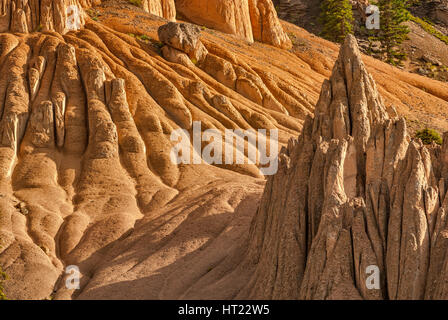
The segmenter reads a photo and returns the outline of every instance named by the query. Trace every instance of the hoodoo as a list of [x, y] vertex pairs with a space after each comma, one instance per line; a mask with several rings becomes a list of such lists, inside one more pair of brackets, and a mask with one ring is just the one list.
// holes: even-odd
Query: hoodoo
[[255, 40], [260, 41], [282, 48], [291, 48], [291, 41], [283, 30], [271, 0], [227, 0], [223, 1], [219, 0], [175, 0], [176, 4], [176, 8], [180, 15], [188, 20], [197, 24], [202, 25], [235, 35], [251, 42]]
[[25, 33], [39, 31], [55, 31], [63, 34], [71, 30], [77, 30], [84, 25], [84, 15], [82, 9], [95, 3], [99, 3], [99, 0], [46, 0], [42, 1], [38, 0], [3, 0], [0, 3], [0, 32], [9, 32]]
[[[388, 115], [374, 81], [365, 68], [354, 36], [349, 36], [341, 48], [339, 56], [329, 80], [324, 81], [313, 119], [308, 118], [298, 139], [291, 140], [281, 153], [278, 175], [269, 178], [255, 219], [251, 227], [251, 239], [247, 258], [257, 264], [256, 272], [241, 296], [255, 298], [268, 297], [276, 299], [296, 298], [301, 299], [448, 299], [445, 283], [448, 274], [445, 268], [446, 226], [448, 167], [448, 134], [443, 146], [423, 146], [421, 141], [409, 139], [404, 119]], [[380, 283], [378, 289], [366, 288], [369, 265], [379, 269]]]
[[18, 299], [403, 299], [448, 298], [446, 253], [448, 249], [446, 215], [448, 208], [448, 135], [441, 145], [425, 145], [413, 137], [421, 121], [440, 131], [448, 129], [448, 84], [404, 71], [360, 53], [355, 37], [349, 36], [341, 47], [277, 18], [272, 0], [142, 0], [0, 0], [0, 232], [0, 298]]

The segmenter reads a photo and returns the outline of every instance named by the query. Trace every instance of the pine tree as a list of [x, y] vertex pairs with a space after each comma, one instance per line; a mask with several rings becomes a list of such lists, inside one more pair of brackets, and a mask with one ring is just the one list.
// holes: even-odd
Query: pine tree
[[406, 25], [402, 24], [410, 19], [410, 14], [407, 8], [409, 7], [408, 0], [379, 0], [376, 5], [379, 7], [381, 17], [380, 22], [380, 29], [375, 36], [372, 37], [372, 40], [378, 40], [381, 44], [381, 52], [387, 62], [393, 65], [401, 65], [403, 61], [406, 57], [405, 53], [401, 50], [400, 46], [404, 40], [408, 39], [409, 28]]
[[323, 25], [322, 36], [328, 40], [341, 43], [345, 38], [347, 34], [353, 33], [353, 17], [352, 6], [349, 0], [324, 0], [321, 6], [321, 10], [320, 21]]

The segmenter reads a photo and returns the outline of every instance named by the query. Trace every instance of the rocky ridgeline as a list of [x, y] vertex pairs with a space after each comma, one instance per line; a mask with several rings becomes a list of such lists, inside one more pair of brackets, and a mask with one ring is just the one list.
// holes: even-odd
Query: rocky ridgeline
[[234, 34], [242, 38], [252, 42], [255, 40], [264, 42], [282, 48], [291, 48], [291, 41], [283, 30], [281, 25], [277, 17], [277, 13], [271, 0], [234, 0], [230, 1], [212, 0], [175, 0], [176, 8], [179, 14], [194, 23], [216, 29], [227, 33]]
[[[141, 7], [145, 11], [173, 21], [176, 20], [176, 14], [189, 21], [225, 32], [236, 35], [251, 42], [255, 40], [267, 43], [282, 48], [290, 48], [292, 44], [279, 22], [272, 0], [252, 0], [248, 1], [236, 0], [229, 1], [207, 0], [184, 1], [180, 0], [142, 0]], [[54, 31], [62, 33], [82, 27], [85, 22], [85, 15], [82, 9], [100, 4], [102, 0], [0, 0], [0, 32], [8, 31], [22, 33], [38, 31]], [[80, 14], [75, 27], [69, 25], [69, 21], [74, 13], [70, 8], [76, 7]]]
[[[404, 118], [391, 118], [386, 111], [373, 79], [366, 71], [355, 38], [350, 35], [344, 43], [330, 79], [323, 83], [321, 95], [316, 107], [314, 119], [309, 117], [298, 139], [290, 141], [288, 147], [282, 150], [278, 174], [268, 179], [264, 194], [251, 230], [251, 241], [247, 259], [258, 265], [252, 280], [240, 295], [253, 298], [346, 299], [448, 299], [446, 251], [448, 244], [448, 232], [446, 224], [448, 169], [448, 134], [444, 134], [444, 146], [425, 146], [419, 141], [409, 139]], [[365, 271], [370, 266], [377, 266], [380, 272], [380, 289], [368, 289], [366, 280], [370, 274]]]
[[176, 16], [176, 13], [175, 0], [143, 0], [142, 2], [142, 6], [143, 10], [161, 17], [163, 17], [169, 20], [175, 20]]

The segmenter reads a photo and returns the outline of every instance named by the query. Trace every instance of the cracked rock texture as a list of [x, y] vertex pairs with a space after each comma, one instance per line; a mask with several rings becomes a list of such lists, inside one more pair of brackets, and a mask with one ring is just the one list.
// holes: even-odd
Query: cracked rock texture
[[175, 20], [176, 16], [176, 9], [174, 0], [143, 0], [142, 2], [142, 6], [144, 10], [148, 12], [165, 18], [169, 20]]
[[[399, 113], [421, 116], [420, 112], [407, 107], [415, 101], [439, 120], [439, 127], [448, 127], [442, 116], [448, 108], [447, 85], [406, 73], [364, 56], [368, 70], [377, 81], [377, 89], [351, 39], [345, 45], [329, 82], [328, 78], [340, 48], [287, 23], [282, 26], [310, 44], [307, 51], [285, 50], [261, 43], [251, 44], [232, 35], [187, 24], [171, 23], [129, 3], [116, 0], [104, 1], [99, 4], [79, 0], [79, 5], [94, 11], [94, 19], [85, 14], [83, 26], [78, 30], [31, 30], [39, 22], [26, 23], [29, 32], [13, 33], [7, 26], [0, 35], [0, 102], [0, 267], [9, 275], [3, 286], [10, 299], [190, 299], [375, 297], [444, 297], [445, 210], [446, 146], [427, 148], [406, 137], [405, 123], [384, 113], [394, 105]], [[279, 173], [266, 181], [260, 172], [260, 162], [239, 164], [175, 164], [169, 156], [177, 142], [170, 139], [173, 130], [185, 130], [188, 145], [193, 149], [193, 122], [201, 121], [201, 131], [278, 129], [279, 146], [288, 146], [281, 155]], [[381, 268], [382, 284], [380, 291], [370, 291], [363, 287], [364, 268], [373, 263]], [[66, 288], [66, 266], [80, 267], [80, 290]], [[45, 1], [12, 1], [27, 6]]]
[[[178, 12], [187, 19], [195, 23], [236, 35], [251, 42], [255, 40], [264, 42], [282, 48], [291, 48], [291, 42], [282, 27], [278, 19], [277, 14], [271, 0], [220, 0], [208, 1], [156, 0], [143, 0], [140, 7], [145, 11], [164, 18], [174, 21]], [[88, 8], [95, 5], [101, 4], [102, 0], [1, 0], [0, 5], [0, 32], [9, 31], [23, 33], [38, 31], [54, 31], [65, 34], [68, 30], [78, 29], [83, 26], [85, 19], [83, 8]], [[75, 14], [73, 10], [79, 11], [79, 18], [75, 18], [78, 27], [71, 27], [67, 22], [68, 18]]]
[[[388, 116], [374, 81], [365, 68], [354, 37], [349, 36], [342, 47], [330, 79], [324, 81], [313, 119], [308, 118], [298, 139], [290, 141], [280, 154], [280, 169], [277, 175], [269, 178], [255, 219], [251, 228], [251, 239], [247, 258], [257, 264], [256, 272], [241, 295], [256, 298], [267, 297], [277, 299], [295, 298], [300, 299], [448, 299], [445, 282], [447, 278], [445, 247], [447, 237], [446, 214], [448, 199], [447, 193], [448, 171], [448, 134], [443, 145], [423, 146], [421, 142], [409, 139], [404, 119]], [[376, 266], [380, 272], [380, 289], [368, 289], [367, 284], [368, 266]]]
[[260, 41], [282, 48], [290, 48], [292, 44], [290, 40], [284, 31], [277, 17], [277, 13], [271, 0], [175, 0], [177, 12], [188, 20], [194, 23], [216, 29], [227, 33], [234, 34], [242, 38], [251, 42], [255, 40]]
[[[100, 3], [100, 0], [2, 0], [0, 3], [0, 32], [10, 31], [12, 32], [25, 33], [37, 31], [55, 31], [61, 33], [65, 33], [70, 30], [78, 30], [84, 23], [84, 16], [81, 8]], [[71, 27], [69, 22], [71, 17], [73, 17], [73, 23], [78, 26]], [[73, 8], [79, 12], [79, 18], [75, 18]]]

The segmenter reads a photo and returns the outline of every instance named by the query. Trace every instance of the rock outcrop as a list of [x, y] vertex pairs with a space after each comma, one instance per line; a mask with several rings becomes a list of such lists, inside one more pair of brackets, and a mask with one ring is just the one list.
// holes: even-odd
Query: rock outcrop
[[174, 0], [143, 0], [142, 4], [142, 8], [146, 11], [150, 13], [154, 14], [158, 16], [163, 17], [169, 20], [175, 20], [176, 18], [176, 9]]
[[2, 0], [0, 3], [0, 32], [10, 31], [20, 33], [25, 33], [37, 31], [55, 31], [63, 34], [71, 30], [79, 30], [84, 24], [84, 14], [82, 9], [89, 6], [100, 3], [100, 0], [46, 0], [42, 1], [38, 0]]
[[162, 52], [165, 58], [170, 61], [185, 64], [190, 66], [188, 59], [183, 59], [182, 56], [186, 54], [194, 64], [202, 62], [209, 53], [199, 38], [201, 32], [199, 27], [191, 24], [169, 22], [168, 24], [161, 26], [158, 30], [158, 36], [160, 41], [167, 45], [162, 48]]
[[176, 4], [176, 8], [180, 16], [194, 23], [219, 30], [227, 33], [234, 34], [250, 42], [255, 40], [260, 41], [282, 48], [291, 48], [291, 41], [283, 30], [278, 18], [273, 4], [271, 0], [196, 0], [175, 0]]
[[[302, 119], [311, 112], [306, 107], [300, 106], [296, 109], [281, 103], [267, 87], [260, 75], [248, 68], [243, 67], [212, 54], [208, 51], [200, 39], [200, 35], [201, 31], [199, 27], [189, 24], [171, 22], [158, 28], [158, 34], [159, 38], [165, 46], [162, 47], [162, 54], [166, 60], [183, 65], [189, 68], [193, 68], [197, 66], [210, 75], [218, 79], [224, 85], [236, 91], [248, 99], [268, 109], [288, 115], [290, 110], [295, 115]], [[200, 87], [201, 96], [218, 109], [233, 109], [230, 103], [224, 103], [228, 107], [223, 107], [221, 95], [213, 96], [210, 92], [206, 92]]]
[[299, 24], [300, 22], [306, 14], [308, 10], [308, 1], [304, 0], [274, 0], [273, 2], [278, 13], [279, 18], [288, 21], [292, 23]]
[[[8, 76], [0, 79], [0, 122], [0, 266], [8, 273], [9, 281], [4, 285], [8, 296], [14, 299], [44, 299], [54, 295], [58, 299], [75, 297], [78, 293], [65, 287], [65, 266], [77, 264], [81, 273], [81, 287], [86, 286], [91, 279], [93, 269], [101, 263], [104, 254], [115, 242], [131, 233], [137, 221], [156, 212], [196, 181], [195, 185], [215, 180], [231, 182], [233, 178], [231, 172], [237, 174], [241, 183], [249, 183], [262, 177], [256, 163], [250, 163], [244, 155], [244, 164], [177, 164], [171, 160], [171, 152], [177, 143], [170, 138], [174, 131], [183, 130], [192, 136], [192, 121], [202, 121], [202, 130], [215, 129], [223, 132], [227, 129], [278, 128], [282, 137], [294, 136], [301, 127], [301, 120], [264, 107], [263, 101], [274, 97], [272, 91], [283, 92], [279, 85], [301, 87], [294, 80], [287, 83], [276, 75], [277, 86], [268, 90], [261, 78], [257, 78], [267, 91], [255, 103], [234, 89], [227, 87], [194, 65], [190, 68], [164, 60], [160, 55], [160, 48], [151, 46], [150, 42], [112, 29], [86, 17], [84, 28], [63, 34], [63, 25], [49, 24], [46, 32], [4, 33], [0, 35], [0, 71]], [[171, 48], [202, 65], [207, 57], [237, 66], [237, 56], [227, 56], [226, 49], [218, 45], [209, 46], [213, 51], [211, 55], [199, 38], [198, 26], [171, 23], [161, 27], [159, 36]], [[155, 31], [164, 22], [131, 7], [126, 13], [133, 12], [148, 19]], [[257, 75], [248, 64], [238, 72], [241, 80], [243, 74]], [[312, 105], [291, 96], [292, 104]], [[151, 35], [153, 42], [158, 42], [156, 32]], [[43, 19], [25, 26], [30, 29]], [[245, 88], [247, 95], [258, 91]], [[277, 107], [283, 108], [284, 98]]]
[[[277, 14], [271, 0], [231, 0], [210, 2], [210, 0], [205, 1], [199, 0], [195, 2], [178, 0], [144, 0], [141, 4], [141, 8], [145, 11], [164, 18], [174, 21], [178, 12], [189, 21], [232, 34], [236, 35], [251, 42], [255, 40], [263, 42], [282, 48], [291, 48], [291, 42], [282, 27], [278, 19]], [[0, 5], [0, 32], [8, 31], [22, 33], [38, 31], [54, 31], [64, 34], [69, 31], [78, 30], [85, 24], [86, 17], [83, 8], [88, 8], [101, 3], [101, 0], [61, 0], [53, 1], [47, 0], [43, 1], [33, 0], [28, 1], [22, 0], [4, 0]]]
[[[83, 27], [86, 17], [83, 9], [88, 8], [101, 3], [101, 0], [46, 0], [42, 1], [38, 0], [2, 0], [0, 3], [0, 32], [10, 31], [20, 33], [26, 33], [38, 31], [54, 31], [63, 34], [69, 31], [78, 30]], [[174, 0], [144, 0], [141, 4], [143, 10], [150, 13], [163, 17], [169, 20], [175, 20], [176, 16], [176, 10]]]
[[[281, 153], [278, 174], [269, 178], [253, 225], [247, 260], [258, 265], [249, 285], [240, 293], [240, 297], [286, 299], [448, 299], [446, 261], [448, 193], [448, 133], [444, 138], [444, 145], [427, 147], [417, 140], [410, 140], [404, 119], [389, 116], [372, 78], [365, 69], [354, 36], [349, 36], [344, 43], [330, 79], [323, 84], [320, 99], [316, 106], [314, 119], [308, 118], [298, 140], [291, 140]], [[372, 278], [372, 271], [379, 276], [376, 285]]]
[[[381, 244], [391, 277], [410, 277], [403, 268], [418, 270], [414, 292], [420, 292], [426, 264], [428, 240], [422, 235], [423, 215], [434, 210], [435, 190], [442, 195], [444, 184], [437, 183], [448, 171], [443, 163], [446, 147], [428, 149], [404, 139], [404, 123], [386, 115], [380, 99], [351, 42], [346, 45], [331, 82], [325, 82], [313, 130], [312, 116], [322, 81], [329, 76], [338, 48], [289, 24], [288, 30], [309, 43], [306, 53], [259, 44], [253, 45], [232, 35], [188, 25], [167, 22], [126, 1], [106, 0], [88, 11], [83, 28], [64, 33], [53, 32], [0, 33], [0, 73], [7, 76], [0, 77], [0, 266], [9, 276], [2, 286], [10, 299], [168, 299], [189, 298], [208, 299], [300, 297], [299, 285], [308, 282], [303, 297], [327, 296], [312, 292], [327, 252], [340, 258], [330, 260], [319, 291], [332, 279], [345, 284], [352, 274], [346, 244], [351, 235], [346, 229], [356, 225], [356, 253], [361, 265], [380, 263]], [[258, 161], [250, 162], [245, 151], [234, 148], [233, 142], [222, 141], [242, 163], [174, 162], [170, 156], [180, 142], [173, 139], [173, 133], [183, 132], [192, 159], [227, 131], [278, 130], [278, 144], [287, 145], [290, 138], [298, 136], [304, 126], [304, 135], [284, 151], [279, 174], [270, 179], [251, 234], [249, 230], [265, 185]], [[395, 104], [400, 112], [415, 100], [433, 119], [448, 110], [447, 85], [422, 79], [370, 59], [365, 62], [374, 75], [387, 105]], [[430, 239], [429, 282], [438, 284], [424, 294], [443, 297], [445, 288], [438, 277], [443, 275], [444, 221], [442, 217], [427, 223], [439, 237]], [[378, 237], [370, 233], [373, 245], [369, 246], [360, 224], [371, 209], [378, 218]], [[384, 226], [388, 220], [403, 225], [403, 233], [390, 235], [405, 240], [389, 249], [380, 239], [389, 233]], [[68, 265], [80, 268], [80, 288], [75, 290], [66, 285]], [[424, 210], [419, 211], [417, 224], [410, 223], [409, 211], [400, 210], [414, 205], [411, 199], [424, 199]], [[255, 143], [249, 132], [244, 149], [266, 150], [268, 140], [264, 136]], [[414, 260], [397, 261], [397, 250], [410, 252]], [[419, 195], [413, 183], [432, 185]], [[361, 295], [351, 285], [347, 290], [353, 298]], [[345, 220], [328, 212], [345, 212]], [[93, 3], [78, 1], [79, 5], [86, 8]], [[199, 121], [201, 137], [193, 130]], [[421, 115], [420, 111], [410, 110], [409, 115]], [[311, 236], [322, 241], [312, 245]], [[338, 234], [341, 242], [332, 249]], [[406, 291], [406, 287], [398, 287], [399, 295]], [[330, 274], [340, 265], [335, 278]], [[403, 198], [404, 191], [414, 198]], [[437, 186], [430, 173], [431, 164]], [[397, 211], [388, 210], [392, 202]], [[216, 136], [206, 136], [212, 129]], [[414, 238], [412, 228], [419, 230]]]
[[448, 25], [448, 1], [446, 0], [439, 0], [437, 1], [432, 1], [436, 4], [435, 5], [432, 12], [433, 17], [446, 25]]
[[246, 0], [192, 0], [175, 0], [177, 12], [182, 17], [194, 23], [224, 32], [237, 35], [239, 37], [250, 41], [254, 41], [250, 17], [248, 1]]
[[277, 13], [271, 0], [249, 0], [249, 9], [250, 17], [254, 39], [266, 43], [271, 44], [277, 47], [285, 49], [291, 49], [292, 43], [288, 36], [284, 31], [282, 26], [278, 20]]

